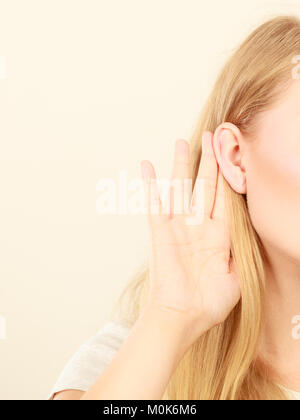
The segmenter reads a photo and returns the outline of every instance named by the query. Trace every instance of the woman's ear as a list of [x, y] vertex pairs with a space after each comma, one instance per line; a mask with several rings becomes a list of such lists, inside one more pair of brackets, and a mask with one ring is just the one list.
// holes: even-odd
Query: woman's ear
[[242, 163], [242, 135], [239, 129], [234, 124], [225, 122], [218, 126], [214, 134], [213, 141], [213, 147], [218, 164], [223, 175], [234, 191], [241, 194], [246, 194], [246, 173]]

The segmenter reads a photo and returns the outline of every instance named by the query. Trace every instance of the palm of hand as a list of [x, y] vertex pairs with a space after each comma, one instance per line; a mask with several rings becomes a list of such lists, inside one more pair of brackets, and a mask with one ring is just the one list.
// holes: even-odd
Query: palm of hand
[[[225, 320], [230, 312], [240, 299], [240, 290], [237, 277], [232, 265], [232, 260], [230, 256], [230, 241], [226, 221], [223, 182], [223, 178], [218, 168], [212, 146], [212, 134], [207, 132], [203, 139], [203, 151], [196, 182], [202, 182], [204, 186], [204, 195], [202, 199], [201, 206], [193, 207], [199, 198], [197, 194], [198, 190], [194, 187], [189, 215], [181, 214], [172, 214], [172, 204], [170, 214], [151, 214], [152, 205], [158, 203], [161, 211], [163, 206], [160, 198], [154, 169], [150, 162], [144, 161], [142, 167], [143, 177], [148, 187], [153, 188], [152, 195], [152, 201], [148, 200], [149, 223], [151, 236], [149, 258], [151, 287], [150, 300], [163, 309], [181, 313], [188, 318], [191, 324], [197, 322], [198, 317], [207, 314], [211, 327]], [[189, 172], [189, 145], [185, 141], [179, 140], [176, 145], [172, 179], [187, 179]], [[202, 222], [197, 222], [200, 216]]]

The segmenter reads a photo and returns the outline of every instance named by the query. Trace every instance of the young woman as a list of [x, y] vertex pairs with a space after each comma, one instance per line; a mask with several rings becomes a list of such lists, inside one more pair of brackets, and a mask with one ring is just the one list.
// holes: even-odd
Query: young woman
[[[280, 16], [261, 25], [243, 42], [224, 66], [208, 99], [190, 142], [181, 139], [176, 141], [171, 180], [192, 178], [191, 215], [173, 213], [173, 203], [169, 213], [154, 214], [151, 205], [158, 205], [163, 210], [153, 166], [149, 161], [142, 161], [142, 174], [146, 187], [151, 185], [153, 193], [148, 209], [151, 243], [148, 267], [145, 272], [131, 283], [121, 299], [124, 310], [78, 351], [63, 372], [51, 395], [55, 399], [172, 399], [249, 400], [300, 399], [300, 340], [293, 330], [300, 309], [300, 20], [292, 16]], [[198, 185], [205, 186], [202, 206], [195, 206], [199, 197]]]

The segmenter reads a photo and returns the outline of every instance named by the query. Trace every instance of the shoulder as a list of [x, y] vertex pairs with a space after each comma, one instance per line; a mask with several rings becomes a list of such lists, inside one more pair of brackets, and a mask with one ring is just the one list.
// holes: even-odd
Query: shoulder
[[132, 326], [125, 322], [116, 320], [116, 321], [112, 320], [105, 323], [99, 330], [96, 335], [95, 335], [88, 340], [86, 344], [90, 344], [90, 345], [99, 343], [100, 344], [107, 344], [113, 347], [117, 345], [127, 337], [132, 327]]
[[96, 334], [89, 338], [86, 342], [82, 344], [71, 358], [63, 369], [57, 381], [52, 390], [49, 398], [52, 399], [54, 394], [63, 391], [68, 390], [87, 391], [111, 360], [129, 334], [132, 327], [128, 322], [116, 320], [109, 320], [100, 328]]

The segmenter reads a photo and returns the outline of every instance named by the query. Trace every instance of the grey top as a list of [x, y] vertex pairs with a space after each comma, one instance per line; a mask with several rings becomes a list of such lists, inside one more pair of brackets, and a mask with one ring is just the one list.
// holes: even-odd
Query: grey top
[[[87, 391], [96, 380], [104, 369], [109, 363], [120, 347], [122, 343], [127, 337], [130, 331], [131, 327], [124, 323], [113, 321], [109, 321], [104, 324], [97, 334], [93, 336], [79, 348], [64, 368], [47, 399], [52, 399], [55, 393], [65, 390], [76, 390]], [[295, 400], [300, 400], [300, 392], [290, 390], [281, 386], [281, 388], [287, 392], [290, 399]]]

